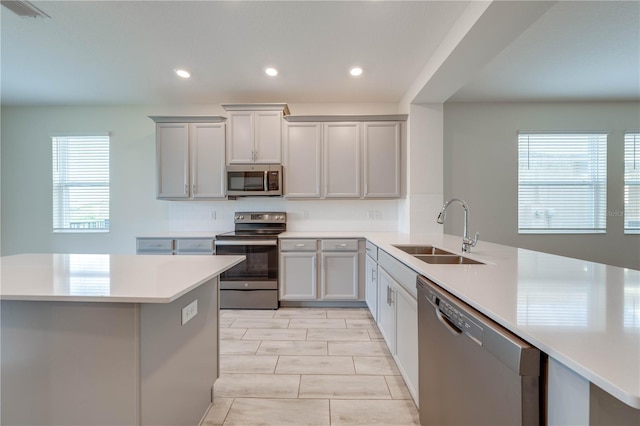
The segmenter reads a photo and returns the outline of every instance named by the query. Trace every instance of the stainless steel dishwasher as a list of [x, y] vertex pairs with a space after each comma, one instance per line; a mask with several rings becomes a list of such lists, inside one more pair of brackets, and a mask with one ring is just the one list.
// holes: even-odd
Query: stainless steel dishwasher
[[417, 277], [418, 300], [419, 384], [420, 420], [422, 425], [452, 426], [491, 425], [539, 425], [542, 417], [540, 413], [540, 351], [422, 276]]

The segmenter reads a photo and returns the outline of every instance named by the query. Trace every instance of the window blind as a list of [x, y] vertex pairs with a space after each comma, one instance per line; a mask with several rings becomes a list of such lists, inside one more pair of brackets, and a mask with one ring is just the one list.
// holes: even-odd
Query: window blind
[[607, 171], [606, 167], [607, 133], [522, 133], [518, 135], [519, 168], [518, 181], [518, 233], [606, 233], [606, 185]]
[[53, 232], [108, 232], [110, 227], [109, 210], [110, 184], [109, 161], [109, 135], [98, 135], [96, 136], [58, 136], [52, 137], [53, 181]]
[[640, 133], [626, 133], [624, 139], [624, 161], [625, 165], [624, 180], [624, 232], [628, 234], [635, 234], [640, 233]]

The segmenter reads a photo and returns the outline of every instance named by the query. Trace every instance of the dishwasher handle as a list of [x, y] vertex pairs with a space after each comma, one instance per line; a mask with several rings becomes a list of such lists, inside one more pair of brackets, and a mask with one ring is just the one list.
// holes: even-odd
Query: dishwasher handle
[[435, 313], [437, 318], [440, 322], [452, 335], [457, 336], [461, 334], [462, 334], [462, 332], [459, 328], [454, 325], [443, 316], [439, 308], [440, 307], [434, 306]]

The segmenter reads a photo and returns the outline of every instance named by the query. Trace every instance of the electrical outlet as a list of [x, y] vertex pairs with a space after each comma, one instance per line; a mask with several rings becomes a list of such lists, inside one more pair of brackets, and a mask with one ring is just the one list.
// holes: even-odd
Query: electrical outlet
[[216, 211], [212, 210], [210, 210], [209, 213], [209, 219], [212, 220], [216, 220]]
[[303, 210], [303, 219], [309, 219], [309, 211], [305, 210], [304, 212]]
[[197, 303], [197, 299], [196, 299], [188, 305], [183, 308], [182, 311], [182, 325], [184, 325], [194, 317], [197, 315], [198, 309]]

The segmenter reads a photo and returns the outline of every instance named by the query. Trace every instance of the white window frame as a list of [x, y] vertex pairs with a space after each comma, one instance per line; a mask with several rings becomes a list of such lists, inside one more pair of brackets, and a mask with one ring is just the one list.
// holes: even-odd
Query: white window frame
[[597, 234], [606, 233], [607, 221], [607, 150], [608, 134], [604, 132], [565, 132], [519, 131], [518, 136], [518, 234]]
[[[624, 139], [624, 162], [625, 166], [624, 177], [624, 234], [640, 234], [640, 131], [625, 132]], [[636, 188], [636, 191], [632, 191], [631, 188]], [[630, 210], [634, 214], [629, 214]]]
[[[110, 137], [109, 133], [97, 132], [82, 134], [64, 134], [51, 136], [52, 146], [52, 198], [53, 216], [52, 224], [54, 233], [104, 233], [110, 231]], [[86, 208], [82, 213], [78, 207], [78, 203], [84, 203]], [[76, 149], [68, 149], [76, 143]], [[85, 163], [90, 158], [92, 163]]]

